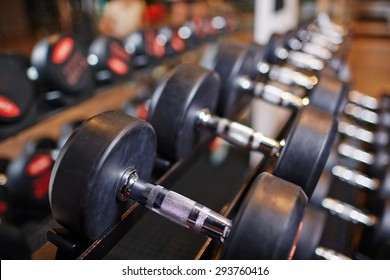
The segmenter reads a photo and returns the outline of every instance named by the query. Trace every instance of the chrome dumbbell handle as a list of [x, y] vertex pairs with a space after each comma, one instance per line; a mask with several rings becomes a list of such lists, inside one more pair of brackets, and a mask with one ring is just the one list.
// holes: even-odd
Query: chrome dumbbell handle
[[317, 58], [312, 55], [299, 51], [288, 51], [284, 49], [280, 49], [282, 50], [277, 51], [277, 55], [282, 59], [288, 60], [287, 61], [287, 62], [297, 67], [297, 68], [306, 69], [314, 71], [321, 71], [324, 67], [325, 66], [323, 61]]
[[338, 132], [345, 135], [355, 139], [369, 144], [373, 144], [375, 140], [375, 134], [372, 132], [360, 127], [344, 121], [340, 121], [338, 127]]
[[380, 184], [378, 179], [372, 179], [368, 177], [359, 171], [353, 170], [341, 165], [335, 165], [332, 169], [332, 174], [336, 177], [343, 181], [347, 182], [352, 185], [361, 188], [372, 190], [376, 190], [379, 188]]
[[331, 213], [339, 217], [344, 220], [354, 223], [359, 223], [368, 226], [374, 226], [377, 222], [377, 217], [373, 215], [368, 214], [355, 207], [351, 205], [332, 198], [326, 198], [322, 201], [321, 205]]
[[342, 254], [330, 249], [323, 247], [319, 246], [321, 247], [316, 248], [315, 253], [315, 255], [323, 259], [328, 260], [351, 260], [350, 258]]
[[289, 92], [283, 90], [278, 87], [268, 84], [251, 80], [248, 76], [242, 76], [237, 79], [237, 83], [243, 90], [248, 91], [254, 96], [260, 98], [265, 101], [269, 103], [277, 105], [294, 109], [298, 109], [309, 104], [309, 98], [301, 98]]
[[210, 237], [218, 239], [222, 241], [228, 236], [232, 226], [232, 222], [225, 217], [194, 201], [175, 192], [169, 190], [161, 186], [145, 182], [138, 178], [138, 174], [135, 169], [129, 168], [123, 175], [117, 189], [117, 196], [120, 201], [124, 201], [132, 199], [156, 213], [180, 225], [198, 232], [203, 233]]
[[297, 71], [287, 67], [283, 67], [276, 65], [272, 65], [262, 62], [257, 65], [257, 69], [260, 74], [267, 75], [271, 80], [275, 80], [287, 85], [296, 85], [301, 86], [309, 90], [313, 88], [318, 82], [318, 78], [314, 76], [309, 76]]
[[379, 115], [371, 110], [365, 109], [360, 106], [353, 104], [347, 104], [344, 109], [344, 114], [357, 120], [365, 122], [370, 124], [374, 124], [375, 125], [379, 123]]
[[279, 157], [282, 148], [285, 144], [284, 140], [279, 141], [266, 137], [262, 133], [254, 131], [253, 129], [239, 123], [230, 121], [230, 120], [212, 115], [207, 109], [201, 109], [198, 114], [198, 125], [207, 128], [230, 143], [249, 150], [258, 151], [270, 156]]
[[361, 150], [349, 144], [344, 143], [340, 143], [337, 149], [337, 150], [339, 154], [343, 156], [360, 162], [368, 165], [372, 165], [373, 164], [375, 160], [375, 156], [372, 154]]
[[348, 97], [349, 101], [358, 105], [366, 108], [372, 110], [378, 110], [379, 108], [379, 103], [377, 99], [373, 97], [367, 95], [363, 93], [356, 90], [353, 90], [349, 92]]

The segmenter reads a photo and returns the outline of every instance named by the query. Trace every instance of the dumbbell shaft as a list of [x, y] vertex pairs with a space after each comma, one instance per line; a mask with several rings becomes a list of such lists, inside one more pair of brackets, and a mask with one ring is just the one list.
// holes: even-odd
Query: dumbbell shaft
[[232, 226], [231, 220], [188, 198], [167, 189], [161, 186], [145, 182], [138, 178], [138, 172], [134, 169], [130, 168], [123, 174], [118, 188], [117, 195], [120, 201], [125, 201], [128, 199], [132, 199], [156, 213], [180, 225], [191, 229], [197, 232], [203, 233], [212, 238], [216, 238], [222, 241], [227, 237]]
[[250, 91], [255, 97], [258, 97], [265, 101], [269, 102], [269, 103], [291, 108], [294, 109], [298, 109], [304, 106], [309, 104], [309, 98], [301, 98], [289, 92], [283, 90], [273, 85], [267, 84], [260, 82], [254, 81], [245, 76], [242, 77], [239, 77], [237, 82], [242, 89]]
[[284, 145], [284, 141], [277, 141], [271, 138], [266, 137], [262, 133], [254, 131], [253, 129], [243, 125], [236, 122], [233, 122], [227, 119], [218, 117], [210, 114], [207, 109], [203, 109], [199, 111], [199, 125], [207, 128], [211, 130], [215, 133], [229, 142], [240, 147], [248, 149], [265, 153], [266, 155], [279, 157], [281, 150]]
[[372, 132], [360, 127], [344, 121], [340, 121], [338, 127], [338, 132], [352, 138], [354, 138], [360, 141], [365, 142], [369, 144], [373, 144], [375, 140], [375, 134]]
[[375, 190], [379, 189], [379, 180], [375, 179], [372, 179], [368, 177], [362, 173], [355, 170], [350, 169], [344, 166], [339, 165], [335, 165], [332, 169], [332, 174], [336, 177], [343, 181], [345, 181], [350, 184], [354, 186], [366, 189]]
[[372, 154], [361, 150], [351, 145], [343, 143], [341, 143], [338, 147], [337, 152], [341, 155], [348, 158], [358, 161], [367, 165], [371, 165], [373, 164], [375, 160], [375, 156]]
[[379, 104], [377, 99], [373, 97], [367, 95], [356, 90], [351, 90], [348, 95], [348, 99], [353, 103], [371, 110], [378, 110], [379, 108]]
[[365, 122], [370, 124], [374, 124], [375, 125], [379, 123], [379, 115], [371, 110], [365, 109], [357, 105], [353, 104], [347, 104], [344, 109], [344, 114], [357, 120]]
[[342, 254], [330, 249], [323, 247], [319, 246], [321, 247], [316, 248], [315, 253], [317, 256], [322, 258], [326, 260], [351, 260], [350, 258]]
[[302, 74], [304, 73], [299, 72], [287, 67], [283, 67], [276, 65], [272, 65], [262, 62], [257, 65], [257, 70], [262, 74], [267, 75], [272, 80], [276, 80], [284, 84], [289, 85], [296, 85], [301, 86], [307, 89], [311, 89], [317, 84], [318, 80], [315, 76], [310, 76]]
[[321, 205], [330, 212], [347, 221], [355, 223], [359, 223], [368, 226], [373, 226], [377, 224], [377, 217], [373, 215], [368, 214], [353, 206], [335, 199], [331, 198], [326, 198], [322, 201]]
[[283, 60], [287, 60], [287, 62], [299, 68], [311, 70], [316, 71], [321, 71], [324, 67], [324, 62], [321, 60], [317, 58], [312, 55], [304, 53], [300, 51], [292, 51], [294, 50], [289, 51], [284, 48], [279, 48], [275, 50], [275, 52], [276, 56]]

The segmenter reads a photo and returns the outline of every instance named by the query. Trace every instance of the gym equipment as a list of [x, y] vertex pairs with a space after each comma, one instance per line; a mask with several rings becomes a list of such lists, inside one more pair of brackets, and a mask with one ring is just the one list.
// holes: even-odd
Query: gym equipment
[[[325, 173], [321, 176], [320, 182], [317, 186], [311, 200], [311, 204], [325, 209], [334, 215], [346, 221], [367, 226], [368, 227], [372, 227], [372, 235], [370, 241], [372, 248], [377, 248], [381, 244], [390, 238], [390, 201], [387, 195], [382, 201], [382, 212], [381, 216], [375, 216], [346, 203], [340, 201], [334, 198], [327, 197], [330, 187], [331, 187], [329, 174]], [[388, 186], [384, 187], [388, 189]]]
[[94, 40], [90, 46], [87, 59], [88, 63], [95, 69], [95, 78], [98, 82], [102, 83], [113, 82], [120, 80], [127, 77], [131, 74], [131, 57], [126, 51], [122, 42], [116, 38], [105, 36], [100, 36]]
[[28, 142], [25, 147], [22, 155], [11, 161], [7, 167], [6, 176], [7, 180], [5, 185], [4, 185], [7, 190], [10, 200], [12, 200], [13, 207], [19, 209], [21, 213], [20, 217], [24, 220], [28, 215], [42, 217], [48, 215], [50, 211], [49, 207], [48, 194], [49, 180], [54, 162], [51, 153], [56, 146], [56, 142], [52, 139], [44, 138]]
[[[233, 144], [248, 150], [259, 151], [278, 160], [273, 170], [274, 175], [301, 186], [304, 190], [308, 197], [310, 197], [326, 162], [336, 133], [336, 121], [334, 117], [322, 111], [308, 106], [299, 111], [286, 139], [279, 141], [264, 136], [263, 134], [241, 124], [213, 115], [216, 107], [220, 88], [220, 81], [216, 73], [196, 65], [188, 64], [183, 64], [176, 67], [161, 80], [151, 100], [147, 119], [152, 125], [156, 132], [157, 138], [157, 150], [160, 156], [171, 161], [175, 161], [188, 155], [193, 149], [197, 142], [211, 133], [219, 136]], [[297, 172], [297, 166], [306, 172]]]
[[19, 121], [29, 115], [29, 113], [33, 110], [34, 104], [34, 95], [35, 93], [34, 86], [28, 78], [20, 65], [14, 61], [12, 55], [0, 53], [0, 77], [1, 81], [0, 86], [0, 125], [14, 123]]
[[390, 154], [387, 147], [383, 147], [379, 149], [376, 153], [367, 152], [352, 145], [346, 142], [341, 142], [337, 147], [337, 151], [338, 155], [345, 159], [359, 164], [363, 164], [366, 173], [370, 176], [379, 178], [383, 178], [387, 168], [390, 164]]
[[[338, 116], [342, 108], [347, 92], [347, 85], [338, 80], [325, 76], [318, 79], [314, 77], [309, 77], [285, 67], [276, 66], [272, 66], [264, 62], [265, 52], [265, 47], [253, 43], [246, 47], [236, 44], [226, 43], [220, 45], [219, 49], [214, 61], [214, 69], [220, 75], [222, 82], [222, 90], [220, 96], [219, 106], [217, 111], [221, 116], [225, 116], [233, 106], [242, 96], [246, 92], [270, 103], [292, 108], [298, 109], [309, 104]], [[297, 97], [295, 94], [287, 92], [274, 85], [261, 82], [256, 80], [259, 76], [263, 78], [272, 76], [277, 80], [282, 80], [288, 84], [294, 83], [307, 86], [311, 85], [310, 95], [310, 99]]]
[[[215, 212], [181, 195], [160, 186], [142, 181], [150, 175], [154, 161], [156, 147], [154, 130], [148, 123], [119, 112], [109, 111], [92, 117], [77, 129], [62, 149], [55, 164], [50, 184], [50, 199], [53, 215], [58, 222], [69, 229], [93, 240], [97, 239], [113, 225], [134, 200], [149, 209], [181, 225], [219, 240], [225, 243], [224, 257], [230, 259], [275, 259], [288, 258], [293, 247], [307, 198], [300, 187], [265, 173], [259, 176], [253, 184], [234, 221], [230, 220]], [[89, 145], [92, 138], [95, 145]]]
[[294, 259], [301, 260], [307, 260], [319, 258], [323, 259], [332, 260], [349, 260], [352, 259], [342, 254], [328, 248], [319, 245], [326, 225], [327, 216], [326, 212], [313, 206], [309, 205], [305, 210], [304, 217], [302, 221], [303, 226], [302, 227], [301, 232], [296, 248]]
[[82, 45], [75, 37], [68, 35], [53, 35], [40, 40], [34, 47], [31, 56], [31, 62], [32, 66], [28, 71], [29, 79], [36, 80], [47, 88], [48, 94], [50, 93], [49, 99], [64, 93], [73, 97], [82, 96], [90, 94], [94, 86], [93, 72], [87, 61], [86, 51]]

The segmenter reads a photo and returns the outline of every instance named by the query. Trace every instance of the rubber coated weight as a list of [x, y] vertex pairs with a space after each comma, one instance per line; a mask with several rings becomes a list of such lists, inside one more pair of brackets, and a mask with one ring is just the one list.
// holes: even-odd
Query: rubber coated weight
[[344, 108], [349, 90], [348, 84], [342, 81], [336, 77], [326, 74], [328, 72], [332, 72], [333, 70], [326, 67], [321, 72], [318, 79], [318, 83], [309, 93], [310, 105], [323, 110], [332, 114], [338, 116]]
[[51, 90], [59, 90], [67, 94], [78, 95], [90, 91], [94, 85], [93, 75], [91, 67], [87, 64], [86, 51], [79, 41], [75, 37], [66, 35], [53, 35], [38, 42], [34, 47], [31, 56], [31, 62], [38, 73], [38, 79], [41, 83], [46, 85]]
[[307, 196], [311, 196], [320, 177], [330, 153], [332, 145], [337, 134], [337, 121], [329, 114], [311, 107], [307, 106], [298, 112], [293, 124], [290, 129], [283, 148], [275, 166], [273, 170], [273, 174], [278, 177], [294, 183], [300, 186], [304, 189]]
[[67, 123], [62, 127], [58, 141], [57, 148], [60, 149], [64, 146], [66, 142], [72, 134], [84, 121], [85, 120], [76, 120], [69, 123]]
[[89, 50], [88, 59], [88, 63], [95, 68], [96, 72], [96, 79], [103, 82], [106, 81], [114, 81], [121, 78], [129, 76], [131, 71], [130, 67], [131, 63], [131, 57], [126, 51], [122, 42], [115, 38], [106, 36], [102, 36], [95, 39], [90, 46]]
[[164, 26], [157, 31], [157, 35], [156, 39], [160, 45], [165, 45], [166, 52], [166, 56], [168, 56], [176, 54], [183, 52], [186, 48], [186, 44], [184, 40], [179, 36], [178, 31], [178, 30], [168, 26]]
[[[24, 209], [30, 209], [33, 211], [41, 212], [44, 216], [49, 212], [48, 189], [50, 176], [54, 162], [50, 152], [55, 148], [55, 142], [46, 139], [29, 144], [27, 144], [28, 148], [25, 148], [25, 152], [19, 157], [11, 161], [7, 169], [7, 181], [6, 186], [10, 196], [16, 207]], [[38, 147], [43, 144], [49, 144], [54, 146], [52, 147]]]
[[[336, 76], [332, 76], [330, 73], [335, 72], [328, 67], [327, 67], [319, 73], [318, 83], [314, 85], [314, 88], [310, 90], [309, 94], [310, 100], [310, 105], [330, 113], [336, 116], [338, 116], [341, 111], [344, 107], [347, 95], [349, 91], [349, 87], [347, 83], [340, 81]], [[253, 65], [255, 66], [259, 63], [265, 61], [267, 56], [269, 52], [268, 48], [276, 43], [271, 41], [270, 46], [265, 47], [254, 43], [249, 44], [248, 48], [251, 48], [252, 50], [250, 55], [252, 60]], [[250, 73], [245, 74], [250, 76]], [[252, 68], [256, 71], [254, 67]]]
[[[132, 201], [120, 202], [116, 197], [117, 187], [122, 176], [129, 167], [137, 169], [141, 178], [149, 178], [153, 167], [155, 154], [155, 135], [151, 126], [145, 122], [115, 111], [108, 111], [95, 116], [82, 124], [72, 135], [62, 149], [54, 166], [50, 183], [49, 194], [53, 217], [61, 224], [71, 230], [93, 240], [98, 238], [117, 221], [126, 209], [131, 206]], [[72, 184], [68, 183], [70, 177]]]
[[219, 96], [218, 104], [216, 113], [221, 116], [228, 116], [239, 102], [249, 102], [252, 96], [244, 93], [244, 91], [237, 82], [237, 78], [245, 75], [254, 78], [252, 74], [255, 74], [254, 67], [254, 59], [257, 53], [250, 48], [245, 48], [241, 45], [237, 44], [221, 44], [214, 61], [214, 69], [220, 77], [221, 81], [221, 88]]
[[294, 259], [299, 260], [309, 260], [313, 258], [316, 249], [319, 245], [325, 227], [327, 215], [325, 212], [312, 206], [308, 206], [305, 211], [302, 223], [302, 227], [294, 255]]
[[195, 65], [187, 64], [181, 64], [168, 74], [159, 84], [149, 105], [148, 120], [151, 124], [156, 132], [157, 138], [157, 149], [160, 155], [164, 158], [173, 161], [183, 158], [193, 150], [194, 145], [204, 137], [205, 135], [196, 130], [198, 116], [199, 109], [207, 108], [212, 113], [214, 112], [217, 104], [218, 94], [220, 87], [219, 77], [215, 73]]
[[228, 259], [284, 259], [291, 258], [295, 248], [295, 243], [298, 239], [302, 217], [307, 200], [307, 198], [300, 188], [290, 183], [283, 180], [278, 179], [268, 174], [264, 173], [259, 175], [252, 185], [233, 221], [233, 225], [232, 230], [226, 241], [223, 254], [223, 258]]
[[278, 64], [282, 61], [275, 55], [275, 51], [276, 52], [282, 48], [284, 48], [283, 35], [277, 34], [273, 33], [275, 34], [272, 34], [265, 47], [265, 51], [264, 56], [265, 61], [271, 64]]
[[10, 56], [4, 55], [0, 55], [0, 123], [14, 123], [24, 118], [34, 105], [34, 87], [31, 81], [27, 77], [26, 72], [24, 72], [22, 66], [15, 62]]
[[25, 238], [21, 232], [16, 228], [12, 226], [0, 223], [0, 260], [25, 260], [30, 259], [30, 249], [28, 244]]

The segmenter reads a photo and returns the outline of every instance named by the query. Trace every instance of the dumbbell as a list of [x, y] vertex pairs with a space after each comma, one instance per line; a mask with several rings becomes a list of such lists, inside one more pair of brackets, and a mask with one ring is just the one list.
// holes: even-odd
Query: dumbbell
[[122, 42], [114, 37], [105, 36], [101, 36], [93, 40], [89, 48], [87, 60], [89, 64], [95, 69], [95, 79], [100, 83], [107, 83], [114, 82], [121, 80], [128, 77], [131, 73], [131, 57], [126, 51]]
[[326, 198], [321, 202], [322, 207], [329, 211], [330, 213], [339, 217], [344, 220], [354, 223], [357, 223], [369, 227], [373, 227], [373, 234], [370, 240], [371, 247], [374, 250], [384, 242], [388, 241], [390, 237], [390, 201], [388, 198], [384, 200], [383, 204], [383, 208], [381, 217], [368, 213], [348, 204], [332, 198]]
[[367, 174], [374, 177], [383, 178], [387, 168], [390, 164], [390, 155], [388, 147], [383, 147], [376, 151], [376, 153], [367, 152], [347, 142], [341, 142], [337, 147], [337, 154], [342, 158], [352, 162], [364, 165], [364, 169]]
[[389, 130], [390, 126], [390, 111], [387, 106], [383, 106], [376, 112], [351, 103], [345, 105], [343, 112], [347, 117], [352, 118], [357, 121], [362, 123], [376, 127], [383, 127]]
[[15, 55], [10, 53], [0, 53], [0, 134], [0, 138], [6, 137], [15, 133], [19, 130], [32, 124], [36, 119], [36, 104], [34, 100], [35, 90], [34, 84], [29, 80], [26, 74], [26, 67], [23, 66]]
[[390, 149], [390, 136], [389, 131], [386, 127], [380, 126], [373, 131], [367, 129], [363, 127], [344, 120], [339, 120], [338, 128], [338, 132], [342, 135], [352, 139], [354, 139], [364, 143], [368, 144], [367, 150], [370, 151], [377, 152], [384, 148], [385, 149]]
[[36, 217], [40, 218], [48, 215], [50, 211], [48, 197], [49, 178], [54, 164], [54, 160], [51, 154], [52, 150], [56, 148], [56, 142], [49, 138], [43, 138], [30, 141], [26, 144], [24, 150], [20, 156], [10, 161], [7, 167], [6, 174], [6, 182], [4, 186], [6, 188], [9, 198], [12, 202], [12, 206], [18, 213], [16, 219], [21, 218], [24, 222], [27, 216]]
[[[330, 187], [331, 187], [329, 174], [324, 173], [320, 180], [320, 182], [317, 186], [310, 202], [312, 204], [325, 209], [334, 215], [346, 221], [367, 226], [372, 228], [371, 245], [373, 249], [390, 238], [390, 200], [388, 196], [381, 200], [382, 202], [382, 215], [379, 217], [357, 208], [349, 204], [340, 201], [334, 198], [327, 197]], [[384, 186], [382, 187], [388, 190], [388, 186]]]
[[165, 54], [166, 50], [164, 45], [158, 43], [156, 39], [157, 35], [156, 30], [149, 28], [144, 28], [146, 29], [139, 30], [132, 33], [127, 37], [125, 38], [123, 43], [127, 52], [131, 55], [132, 59], [132, 63], [134, 67], [143, 67], [149, 64], [154, 63], [157, 59], [161, 59]]
[[[264, 58], [265, 54], [263, 46], [253, 43], [247, 47], [237, 44], [233, 44], [228, 42], [220, 45], [219, 49], [214, 59], [213, 67], [218, 73], [222, 80], [222, 90], [220, 95], [220, 99], [217, 111], [219, 115], [226, 116], [231, 109], [233, 104], [237, 103], [239, 99], [248, 98], [243, 96], [247, 92], [270, 103], [293, 108], [300, 108], [309, 104], [334, 114], [337, 115], [342, 111], [346, 116], [362, 122], [375, 123], [378, 128], [387, 128], [390, 124], [389, 97], [385, 95], [380, 99], [383, 105], [378, 113], [363, 108], [354, 104], [346, 102], [346, 96], [355, 103], [364, 104], [371, 108], [375, 105], [373, 98], [363, 95], [356, 91], [352, 91], [348, 92], [348, 84], [329, 76], [324, 75], [317, 78], [304, 75], [288, 68], [264, 63]], [[310, 96], [301, 98], [274, 85], [255, 80], [260, 77], [264, 80], [269, 78], [274, 79], [286, 84], [297, 84], [308, 89]], [[344, 132], [341, 128], [340, 132]]]
[[298, 49], [296, 50], [294, 46], [292, 49], [286, 41], [285, 35], [273, 34], [270, 38], [266, 46], [266, 54], [265, 58], [268, 63], [273, 64], [278, 64], [286, 62], [295, 66], [298, 68], [305, 69], [312, 71], [320, 71], [324, 69], [326, 63], [321, 59], [313, 55], [300, 51], [299, 47], [300, 45], [298, 41]]
[[[158, 185], [145, 181], [150, 175], [154, 164], [156, 149], [156, 135], [150, 124], [120, 112], [110, 111], [96, 115], [82, 124], [69, 139], [61, 151], [55, 164], [50, 182], [50, 200], [53, 216], [62, 225], [72, 231], [93, 240], [98, 239], [120, 218], [124, 211], [135, 201], [156, 213], [178, 224], [221, 241], [225, 244], [223, 257], [229, 259], [279, 259], [288, 258], [294, 244], [307, 198], [301, 189], [295, 185], [266, 173], [259, 175], [252, 185], [238, 212], [233, 221], [192, 200]], [[94, 144], [89, 143], [93, 138]]]
[[61, 106], [66, 105], [79, 97], [84, 97], [90, 95], [95, 85], [94, 81], [93, 72], [87, 61], [87, 50], [76, 38], [70, 35], [54, 35], [41, 39], [34, 47], [31, 54], [31, 62], [32, 66], [28, 70], [28, 75], [30, 79], [36, 81], [44, 88], [46, 100], [53, 104]]
[[[270, 103], [297, 109], [301, 108], [309, 104], [338, 116], [343, 104], [347, 91], [347, 85], [341, 81], [325, 76], [319, 79], [302, 75], [301, 73], [293, 71], [277, 66], [272, 66], [264, 62], [265, 52], [263, 45], [251, 44], [247, 47], [236, 44], [229, 43], [221, 44], [214, 60], [214, 69], [220, 76], [222, 80], [222, 87], [217, 111], [219, 115], [225, 116], [239, 100], [243, 98], [244, 93], [248, 92], [252, 95], [263, 99]], [[276, 86], [255, 80], [259, 77], [265, 77], [273, 76], [278, 80], [283, 80], [288, 83], [294, 83], [311, 85], [310, 95], [310, 99], [297, 97], [294, 93], [287, 92]]]
[[[302, 187], [309, 198], [327, 160], [336, 132], [336, 119], [328, 113], [310, 107], [306, 107], [298, 113], [286, 139], [279, 141], [266, 137], [261, 133], [241, 124], [213, 115], [217, 104], [220, 87], [220, 81], [216, 73], [196, 65], [188, 64], [183, 64], [176, 67], [161, 80], [150, 102], [147, 120], [151, 123], [157, 134], [158, 153], [163, 158], [173, 162], [186, 157], [193, 149], [196, 144], [208, 134], [216, 134], [231, 143], [239, 147], [250, 150], [259, 151], [278, 160], [272, 172], [277, 177], [290, 181]], [[297, 166], [306, 173], [295, 170]]]
[[320, 242], [326, 225], [327, 217], [327, 213], [323, 210], [315, 207], [311, 205], [308, 205], [305, 210], [304, 216], [302, 222], [302, 227], [294, 255], [294, 259], [299, 260], [307, 260], [321, 258], [319, 259], [336, 260], [348, 260], [352, 258], [337, 252], [329, 248], [324, 247], [320, 245]]
[[352, 186], [361, 189], [363, 189], [377, 192], [377, 197], [384, 198], [389, 197], [390, 193], [390, 186], [389, 182], [390, 178], [390, 168], [387, 168], [386, 173], [383, 178], [375, 178], [369, 177], [365, 174], [355, 169], [352, 169], [342, 164], [335, 164], [329, 171], [325, 171], [321, 176], [319, 182], [315, 191], [310, 199], [310, 202], [315, 205], [320, 205], [323, 199], [329, 191], [329, 187], [332, 183], [332, 179], [335, 178]]

